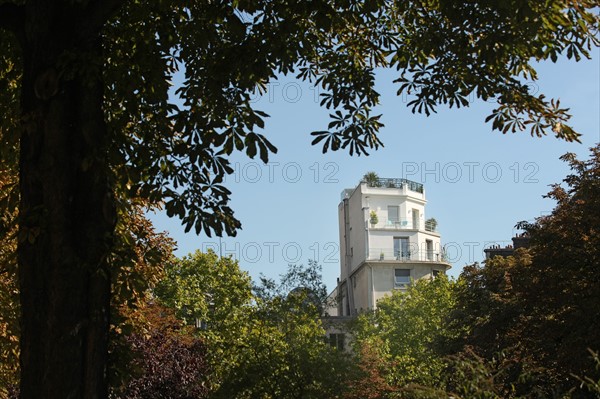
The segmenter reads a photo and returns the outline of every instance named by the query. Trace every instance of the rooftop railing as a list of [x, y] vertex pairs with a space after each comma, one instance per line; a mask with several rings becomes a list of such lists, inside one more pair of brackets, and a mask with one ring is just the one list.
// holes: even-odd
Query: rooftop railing
[[365, 179], [361, 180], [361, 183], [366, 183], [369, 187], [392, 188], [397, 188], [399, 189], [405, 186], [410, 190], [420, 193], [423, 193], [423, 184], [412, 181], [407, 179], [401, 178], [378, 178], [367, 180]]

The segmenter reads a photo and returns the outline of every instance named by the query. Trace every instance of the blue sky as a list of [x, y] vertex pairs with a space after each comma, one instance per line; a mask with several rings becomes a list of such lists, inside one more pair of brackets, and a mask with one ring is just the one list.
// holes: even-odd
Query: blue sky
[[380, 177], [402, 177], [424, 183], [427, 198], [426, 217], [436, 217], [443, 244], [447, 245], [452, 262], [451, 275], [457, 276], [465, 265], [483, 260], [483, 249], [494, 243], [505, 245], [514, 234], [514, 224], [521, 220], [531, 220], [552, 210], [554, 202], [543, 198], [552, 183], [560, 182], [568, 172], [566, 165], [557, 158], [566, 152], [575, 152], [582, 158], [588, 158], [588, 148], [600, 141], [600, 50], [594, 49], [592, 60], [577, 62], [565, 60], [538, 65], [539, 80], [531, 85], [549, 98], [560, 98], [562, 106], [569, 107], [573, 116], [571, 123], [583, 135], [582, 144], [560, 141], [552, 136], [540, 138], [530, 136], [528, 132], [503, 135], [484, 122], [495, 104], [474, 100], [467, 109], [438, 108], [438, 113], [428, 117], [413, 113], [406, 107], [407, 99], [397, 97], [393, 71], [381, 71], [378, 75], [378, 88], [382, 96], [382, 104], [376, 111], [382, 113], [385, 126], [379, 135], [386, 146], [367, 157], [351, 157], [345, 152], [322, 154], [320, 147], [312, 147], [310, 132], [325, 129], [329, 120], [327, 110], [318, 106], [318, 94], [312, 86], [285, 77], [271, 84], [267, 95], [256, 99], [256, 107], [271, 115], [263, 132], [279, 149], [271, 158], [268, 166], [239, 154], [231, 159], [236, 173], [226, 179], [226, 184], [233, 193], [231, 204], [243, 227], [236, 237], [213, 238], [184, 232], [178, 220], [159, 214], [151, 216], [158, 230], [167, 230], [178, 243], [177, 256], [183, 256], [198, 249], [217, 248], [220, 243], [222, 255], [233, 255], [255, 279], [262, 273], [273, 278], [282, 273], [289, 263], [307, 264], [308, 259], [315, 259], [322, 265], [324, 280], [330, 290], [334, 287], [339, 271], [339, 248], [337, 208], [342, 190], [356, 185], [366, 171], [376, 171]]

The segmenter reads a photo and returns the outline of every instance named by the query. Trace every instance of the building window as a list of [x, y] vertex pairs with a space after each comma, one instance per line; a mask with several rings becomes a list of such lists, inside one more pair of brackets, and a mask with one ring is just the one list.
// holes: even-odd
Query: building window
[[332, 333], [330, 334], [329, 335], [329, 342], [330, 346], [339, 350], [344, 350], [345, 338], [345, 334], [341, 333]]
[[414, 209], [413, 207], [412, 211], [413, 229], [419, 230], [420, 228], [420, 214], [418, 209]]
[[405, 287], [410, 284], [410, 269], [395, 269], [395, 287]]
[[394, 251], [394, 255], [397, 260], [410, 260], [411, 252], [409, 248], [409, 237], [394, 237], [393, 239]]
[[209, 326], [207, 322], [204, 320], [199, 319], [201, 318], [195, 318], [195, 326], [197, 329], [204, 330], [208, 330]]
[[399, 222], [399, 206], [388, 206], [388, 224], [395, 224]]
[[434, 256], [433, 249], [433, 241], [431, 240], [426, 240], [426, 256], [428, 261], [433, 261]]
[[439, 270], [433, 270], [432, 273], [433, 278], [437, 278], [440, 275], [441, 271]]

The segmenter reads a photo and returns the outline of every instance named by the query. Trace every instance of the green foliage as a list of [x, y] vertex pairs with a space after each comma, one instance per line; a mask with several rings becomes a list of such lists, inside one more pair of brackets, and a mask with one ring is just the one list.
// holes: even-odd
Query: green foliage
[[178, 318], [189, 325], [197, 326], [195, 334], [203, 338], [208, 348], [207, 358], [211, 371], [205, 382], [212, 390], [219, 386], [228, 370], [236, 365], [240, 349], [246, 345], [247, 329], [252, 317], [252, 303], [253, 299], [251, 279], [248, 274], [240, 269], [237, 262], [229, 257], [221, 258], [212, 251], [206, 253], [196, 252], [173, 262], [166, 268], [166, 274], [154, 291], [157, 298], [163, 305], [173, 309]]
[[245, 348], [239, 348], [238, 364], [230, 370], [216, 394], [216, 398], [251, 398], [255, 397], [268, 398], [323, 398], [334, 397], [344, 389], [344, 380], [350, 365], [345, 354], [329, 346], [325, 341], [325, 331], [319, 319], [294, 298], [290, 302], [283, 298], [276, 298], [267, 301], [259, 300], [254, 310], [250, 324], [245, 331]]
[[322, 310], [320, 306], [327, 293], [321, 281], [320, 268], [314, 261], [307, 267], [291, 265], [278, 283], [270, 279], [262, 278], [260, 284], [255, 287], [256, 294], [248, 324], [243, 332], [245, 344], [238, 351], [238, 364], [229, 372], [220, 388], [214, 395], [218, 398], [312, 398], [317, 399], [338, 397], [345, 388], [345, 379], [352, 367], [347, 354], [329, 346], [325, 340], [325, 331], [320, 318]]
[[371, 187], [379, 187], [380, 185], [379, 177], [377, 173], [375, 172], [371, 171], [364, 174], [362, 181], [366, 183]]
[[376, 311], [359, 316], [355, 332], [355, 352], [359, 353], [361, 347], [367, 345], [374, 349], [390, 366], [386, 373], [387, 381], [398, 387], [403, 387], [409, 384], [420, 384], [434, 387], [439, 383], [445, 364], [437, 352], [436, 345], [439, 340], [446, 339], [453, 333], [446, 326], [446, 319], [455, 303], [454, 291], [457, 284], [443, 275], [431, 281], [420, 280], [410, 285], [406, 292], [396, 291], [391, 296], [378, 301]]
[[321, 398], [334, 397], [341, 388], [345, 374], [351, 367], [346, 355], [330, 347], [325, 340], [325, 332], [320, 318], [326, 291], [320, 276], [320, 265], [311, 261], [308, 267], [291, 264], [279, 282], [264, 277], [253, 288], [247, 273], [241, 271], [236, 261], [229, 258], [220, 258], [213, 252], [205, 253], [197, 252], [173, 263], [167, 270], [167, 276], [155, 290], [157, 297], [162, 303], [175, 309], [180, 318], [192, 324], [197, 319], [205, 321], [204, 328], [196, 330], [194, 334], [203, 338], [208, 348], [208, 360], [211, 371], [204, 380], [211, 391], [211, 396], [217, 398]]
[[509, 332], [520, 317], [524, 316], [522, 304], [518, 292], [523, 289], [518, 284], [525, 284], [522, 278], [525, 269], [531, 265], [531, 257], [526, 249], [518, 249], [513, 256], [507, 258], [497, 257], [487, 260], [484, 267], [477, 264], [466, 266], [461, 274], [460, 281], [457, 291], [457, 303], [451, 314], [451, 326], [459, 333], [455, 342], [446, 342], [447, 350], [459, 350], [466, 345], [474, 346], [489, 359], [501, 351], [520, 343]]
[[517, 397], [521, 395], [534, 395], [545, 397], [568, 394], [574, 397], [590, 397], [576, 376], [585, 375], [588, 382], [598, 378], [598, 371], [588, 353], [589, 349], [596, 351], [600, 336], [600, 284], [598, 280], [600, 268], [598, 227], [600, 223], [600, 144], [591, 149], [592, 157], [586, 161], [578, 161], [572, 153], [561, 158], [568, 162], [574, 173], [565, 178], [567, 189], [556, 184], [548, 195], [558, 203], [551, 214], [537, 219], [535, 223], [519, 225], [526, 229], [531, 238], [531, 248], [516, 250], [513, 257], [488, 259], [484, 267], [476, 265], [466, 267], [461, 275], [462, 289], [458, 290], [457, 301], [451, 325], [459, 334], [447, 342], [446, 348], [449, 353], [457, 353], [467, 346], [488, 362], [497, 362], [502, 359], [505, 372], [496, 379], [504, 384], [504, 397]]
[[430, 218], [425, 221], [425, 227], [427, 231], [437, 231], [437, 225], [438, 223], [436, 219], [434, 218]]
[[593, 378], [599, 374], [588, 354], [588, 349], [598, 352], [600, 340], [600, 283], [598, 279], [600, 272], [600, 233], [600, 143], [591, 150], [591, 157], [584, 161], [579, 160], [572, 154], [567, 154], [560, 158], [568, 163], [573, 172], [564, 179], [566, 187], [555, 185], [547, 197], [556, 201], [557, 205], [551, 214], [537, 219], [537, 224], [530, 230], [532, 249], [532, 264], [526, 277], [530, 285], [521, 293], [530, 317], [525, 325], [525, 333], [529, 336], [544, 335], [544, 340], [532, 340], [529, 347], [538, 358], [552, 365], [550, 369], [558, 381], [564, 381], [568, 388], [577, 384], [570, 374], [585, 375]]
[[211, 250], [207, 253], [196, 252], [173, 262], [166, 269], [166, 275], [157, 286], [154, 292], [159, 300], [165, 305], [176, 310], [177, 317], [192, 325], [198, 320], [210, 325], [210, 330], [226, 333], [233, 323], [245, 313], [252, 300], [252, 290], [251, 280], [247, 272], [240, 270], [238, 263], [230, 257], [221, 258]]
[[[254, 286], [254, 291], [257, 297], [267, 301], [277, 298], [287, 297], [287, 303], [291, 305], [304, 303], [314, 305], [310, 311], [317, 311], [317, 317], [321, 306], [326, 301], [327, 293], [327, 289], [322, 280], [322, 268], [315, 260], [308, 260], [308, 266], [300, 265], [290, 264], [284, 274], [280, 275], [280, 280], [279, 282], [261, 275], [258, 284]], [[297, 295], [290, 296], [290, 292]]]
[[375, 211], [371, 211], [370, 214], [370, 223], [374, 225], [378, 223], [378, 217], [376, 212]]

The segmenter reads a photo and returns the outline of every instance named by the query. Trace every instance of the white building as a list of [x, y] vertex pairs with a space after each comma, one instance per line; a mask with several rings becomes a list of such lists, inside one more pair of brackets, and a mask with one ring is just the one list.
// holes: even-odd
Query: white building
[[337, 300], [337, 308], [330, 309], [329, 316], [353, 316], [362, 311], [376, 308], [378, 300], [393, 291], [405, 289], [411, 281], [423, 278], [434, 278], [437, 273], [444, 273], [450, 268], [450, 264], [446, 262], [435, 219], [427, 219], [425, 212], [426, 201], [424, 188], [422, 184], [403, 179], [392, 179], [383, 178], [362, 182], [354, 188], [344, 190], [338, 207], [340, 246], [340, 274], [338, 285], [332, 294]]

